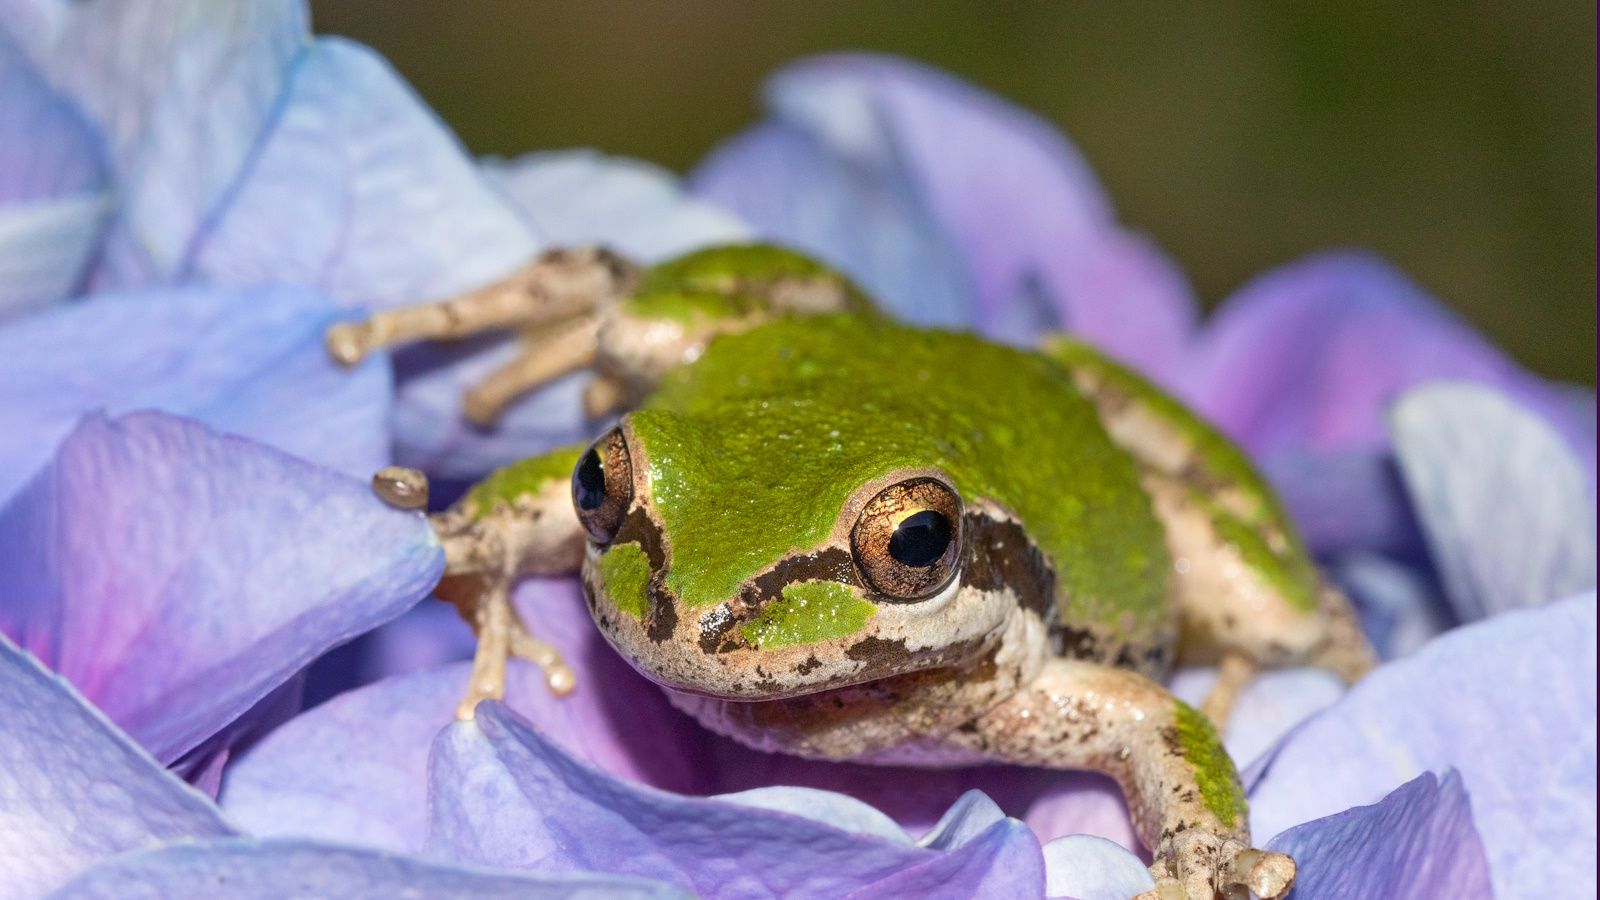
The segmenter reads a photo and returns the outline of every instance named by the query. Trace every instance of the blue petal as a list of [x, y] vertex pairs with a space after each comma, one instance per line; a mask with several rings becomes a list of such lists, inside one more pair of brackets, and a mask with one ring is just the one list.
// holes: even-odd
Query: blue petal
[[328, 37], [307, 48], [295, 68], [279, 110], [228, 201], [198, 240], [185, 269], [191, 277], [233, 285], [278, 281], [318, 286], [343, 305], [370, 308], [415, 303], [467, 290], [506, 275], [540, 249], [534, 234], [499, 192], [494, 190], [451, 133], [379, 56], [361, 45]]
[[655, 262], [710, 245], [747, 241], [751, 230], [733, 214], [686, 194], [674, 173], [645, 162], [581, 149], [527, 154], [509, 161], [491, 160], [484, 162], [486, 174], [515, 202], [541, 239], [552, 245], [571, 246], [605, 244], [638, 261]]
[[[1473, 823], [1471, 805], [1459, 774], [1449, 771], [1442, 781], [1428, 772], [1396, 789], [1377, 804], [1352, 809], [1294, 827], [1269, 841], [1268, 849], [1289, 854], [1297, 861], [1298, 871], [1293, 897], [1303, 900], [1315, 898], [1362, 898], [1490, 900], [1496, 896], [1491, 886], [1483, 844]], [[1568, 885], [1568, 893], [1579, 885]]]
[[512, 900], [563, 900], [567, 898], [614, 898], [618, 900], [675, 900], [689, 896], [672, 886], [638, 879], [588, 875], [548, 878], [467, 868], [370, 851], [304, 842], [238, 838], [172, 846], [124, 856], [91, 869], [51, 896], [55, 900], [191, 897], [204, 885], [203, 895], [220, 900], [277, 900], [284, 897], [464, 897]]
[[1590, 595], [1506, 614], [1446, 633], [1411, 657], [1384, 665], [1358, 684], [1339, 703], [1294, 731], [1271, 760], [1250, 798], [1253, 832], [1264, 836], [1356, 805], [1375, 803], [1395, 787], [1428, 771], [1456, 767], [1472, 797], [1473, 816], [1487, 852], [1496, 893], [1501, 899], [1569, 894], [1573, 885], [1593, 885], [1595, 865], [1596, 679], [1596, 596]]
[[711, 799], [767, 811], [784, 813], [805, 818], [855, 834], [866, 835], [897, 843], [910, 844], [910, 839], [894, 820], [870, 805], [842, 794], [813, 788], [780, 785], [752, 789], [735, 793], [715, 795]]
[[[1345, 691], [1345, 685], [1327, 670], [1305, 667], [1263, 671], [1240, 691], [1223, 733], [1225, 747], [1232, 758], [1242, 765], [1254, 760], [1274, 745], [1296, 725], [1336, 702]], [[1176, 671], [1168, 688], [1180, 699], [1198, 707], [1215, 683], [1217, 672], [1215, 668], [1187, 668]]]
[[1332, 573], [1354, 603], [1364, 631], [1382, 659], [1393, 659], [1408, 655], [1439, 634], [1461, 623], [1451, 611], [1436, 582], [1428, 573], [1377, 554], [1357, 552], [1343, 556], [1332, 563]]
[[4, 23], [0, 21], [0, 208], [83, 194], [98, 194], [106, 183], [107, 173], [96, 131], [72, 103], [48, 85], [22, 51]]
[[510, 361], [519, 350], [512, 340], [478, 341], [457, 345], [431, 345], [411, 347], [395, 355], [398, 370], [396, 407], [393, 422], [396, 460], [402, 464], [422, 469], [439, 478], [472, 481], [503, 465], [565, 445], [587, 442], [595, 436], [599, 426], [590, 424], [583, 410], [582, 391], [588, 376], [582, 374], [565, 377], [512, 404], [492, 429], [484, 430], [470, 423], [462, 413], [462, 396], [467, 389]]
[[442, 571], [443, 554], [424, 516], [389, 509], [373, 496], [367, 483], [315, 466], [242, 438], [220, 435], [197, 423], [153, 411], [110, 419], [87, 416], [44, 470], [0, 512], [0, 627], [70, 681], [164, 763], [172, 762], [227, 726], [323, 651], [398, 615], [428, 592]]
[[85, 303], [55, 309], [0, 328], [0, 501], [35, 472], [83, 413], [103, 407], [113, 413], [136, 408], [157, 408], [192, 416], [218, 427], [270, 443], [295, 454], [364, 478], [387, 462], [388, 368], [383, 358], [344, 372], [328, 360], [321, 335], [334, 316], [324, 297], [288, 287], [247, 290], [167, 290], [98, 296]]
[[1006, 817], [1003, 812], [982, 790], [968, 790], [945, 813], [932, 829], [918, 841], [919, 845], [938, 850], [950, 849], [965, 843]]
[[[841, 895], [935, 858], [934, 852], [835, 829], [807, 819], [713, 800], [684, 797], [626, 783], [575, 762], [498, 704], [485, 704], [473, 722], [454, 724], [441, 735], [432, 754], [429, 854], [463, 862], [523, 868], [552, 873], [587, 870], [657, 877], [710, 896]], [[970, 864], [979, 869], [998, 852], [1012, 859], [1010, 848], [983, 843]], [[1037, 842], [1027, 835], [1037, 861]]]
[[1071, 835], [1054, 840], [1044, 845], [1043, 852], [1046, 868], [1046, 893], [1051, 897], [1069, 897], [1078, 900], [1123, 900], [1154, 888], [1154, 880], [1144, 862], [1137, 856], [1113, 841], [1090, 835]]
[[96, 282], [107, 288], [168, 282], [179, 271], [196, 233], [233, 187], [281, 96], [287, 73], [308, 38], [307, 9], [301, 0], [240, 4], [171, 0], [127, 5], [15, 4], [15, 36], [51, 86], [78, 106], [101, 135], [121, 204], [100, 259]]
[[182, 838], [221, 837], [231, 832], [209, 800], [173, 777], [74, 692], [0, 634], [0, 709], [5, 709], [6, 725], [0, 728], [0, 870], [0, 894], [10, 897], [40, 896], [75, 875], [80, 869], [117, 854]]
[[106, 206], [105, 188], [106, 174], [98, 136], [72, 103], [48, 86], [21, 51], [4, 24], [0, 22], [0, 321], [69, 296], [82, 278], [100, 232]]
[[766, 98], [778, 123], [761, 126], [716, 152], [694, 176], [697, 191], [737, 211], [762, 231], [816, 252], [855, 275], [890, 309], [919, 322], [974, 325], [997, 337], [1022, 341], [1045, 329], [1066, 327], [1154, 374], [1165, 374], [1179, 354], [1194, 320], [1194, 302], [1181, 276], [1147, 241], [1120, 230], [1101, 188], [1076, 150], [1039, 118], [936, 70], [887, 56], [844, 55], [807, 60], [780, 72], [770, 80]]
[[1395, 406], [1391, 419], [1398, 459], [1455, 612], [1465, 622], [1576, 593], [1596, 585], [1595, 505], [1584, 471], [1563, 440], [1538, 417], [1520, 409], [1496, 391], [1469, 384], [1436, 384], [1412, 390]]
[[101, 230], [107, 205], [107, 197], [98, 193], [83, 193], [52, 200], [38, 201], [19, 206], [0, 206], [0, 322], [34, 312], [75, 293], [83, 277]]

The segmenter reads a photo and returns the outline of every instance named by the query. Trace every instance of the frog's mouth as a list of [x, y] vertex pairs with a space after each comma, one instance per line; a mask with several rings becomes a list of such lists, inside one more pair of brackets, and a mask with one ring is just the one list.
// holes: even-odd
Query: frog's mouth
[[[583, 584], [593, 619], [610, 644], [642, 675], [672, 691], [722, 700], [748, 702], [787, 699], [881, 680], [888, 677], [964, 662], [986, 651], [995, 641], [995, 628], [982, 617], [962, 617], [974, 624], [970, 635], [948, 634], [939, 612], [948, 607], [982, 602], [1000, 609], [1014, 601], [996, 592], [969, 590], [956, 579], [938, 596], [917, 607], [874, 605], [846, 582], [814, 580], [814, 576], [850, 565], [843, 550], [791, 558], [746, 586], [738, 598], [686, 615], [668, 590], [647, 588], [644, 601], [614, 595], [608, 589], [619, 580], [603, 576], [609, 554], [619, 552], [619, 544], [607, 549], [591, 547], [585, 560]], [[772, 625], [767, 615], [775, 604], [795, 602], [794, 586], [848, 590], [867, 611], [859, 625], [841, 631], [782, 635], [806, 639], [763, 643], [752, 634]], [[637, 547], [620, 551], [638, 562], [644, 552]], [[808, 595], [803, 602], [820, 602]]]

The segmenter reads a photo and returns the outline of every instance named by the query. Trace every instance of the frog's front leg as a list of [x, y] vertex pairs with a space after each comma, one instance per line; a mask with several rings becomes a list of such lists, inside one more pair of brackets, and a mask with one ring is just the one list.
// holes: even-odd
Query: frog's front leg
[[1245, 799], [1232, 763], [1206, 717], [1174, 698], [1158, 684], [1134, 672], [1079, 660], [1052, 658], [1028, 687], [951, 736], [953, 742], [998, 761], [1066, 769], [1090, 769], [1111, 775], [1122, 786], [1138, 835], [1154, 854], [1159, 897], [1183, 896], [1193, 900], [1240, 896], [1245, 888], [1263, 898], [1280, 898], [1291, 886], [1296, 866], [1286, 855], [1251, 850]]
[[[446, 558], [446, 570], [434, 594], [455, 606], [474, 631], [477, 641], [471, 678], [457, 717], [470, 720], [479, 701], [504, 697], [506, 657], [514, 655], [541, 665], [551, 691], [564, 695], [576, 685], [573, 673], [553, 646], [535, 637], [511, 603], [511, 589], [518, 580], [532, 576], [569, 574], [578, 570], [582, 557], [585, 531], [574, 510], [570, 488], [572, 473], [583, 447], [569, 447], [520, 462], [493, 473], [450, 509], [429, 518], [441, 540]], [[426, 479], [419, 471], [387, 469], [374, 478], [374, 488], [385, 501], [403, 508], [416, 508], [426, 502]]]

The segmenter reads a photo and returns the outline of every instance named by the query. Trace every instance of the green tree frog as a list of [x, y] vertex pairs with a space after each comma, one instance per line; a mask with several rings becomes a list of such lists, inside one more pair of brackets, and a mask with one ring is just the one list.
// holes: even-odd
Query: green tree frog
[[[502, 692], [508, 654], [540, 662], [554, 691], [570, 690], [573, 675], [510, 607], [510, 586], [524, 576], [579, 571], [593, 619], [614, 648], [707, 727], [754, 747], [823, 759], [943, 766], [996, 762], [1107, 772], [1121, 785], [1163, 897], [1282, 896], [1295, 877], [1292, 859], [1250, 848], [1245, 797], [1217, 733], [1237, 689], [1257, 667], [1314, 663], [1353, 681], [1373, 659], [1343, 597], [1320, 577], [1276, 499], [1243, 454], [1174, 399], [1086, 344], [1060, 336], [1028, 351], [957, 332], [910, 327], [883, 317], [847, 279], [806, 257], [768, 245], [711, 248], [643, 271], [606, 250], [551, 251], [501, 283], [435, 304], [387, 312], [330, 331], [330, 352], [350, 364], [375, 347], [514, 326], [523, 334], [520, 355], [465, 396], [466, 415], [487, 426], [512, 399], [554, 377], [587, 367], [596, 374], [585, 396], [591, 414], [627, 411], [593, 443], [516, 463], [494, 473], [434, 519], [449, 561], [438, 595], [458, 605], [480, 640], [461, 715]], [[1160, 683], [1177, 662], [1219, 662], [1223, 676], [1201, 712], [1175, 699]], [[392, 504], [417, 508], [426, 501], [420, 472], [385, 469], [374, 485]]]

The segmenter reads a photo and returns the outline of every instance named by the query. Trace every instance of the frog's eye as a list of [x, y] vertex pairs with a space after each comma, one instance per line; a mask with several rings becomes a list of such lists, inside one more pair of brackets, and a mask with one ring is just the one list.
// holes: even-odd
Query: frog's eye
[[573, 472], [571, 484], [574, 507], [581, 524], [597, 544], [608, 544], [615, 536], [631, 503], [633, 493], [631, 463], [625, 440], [620, 429], [613, 428], [593, 444], [580, 458]]
[[856, 563], [871, 588], [890, 599], [908, 601], [924, 599], [944, 588], [956, 572], [961, 540], [962, 505], [959, 497], [952, 488], [933, 478], [918, 478], [888, 486], [866, 504], [852, 532], [852, 550]]

